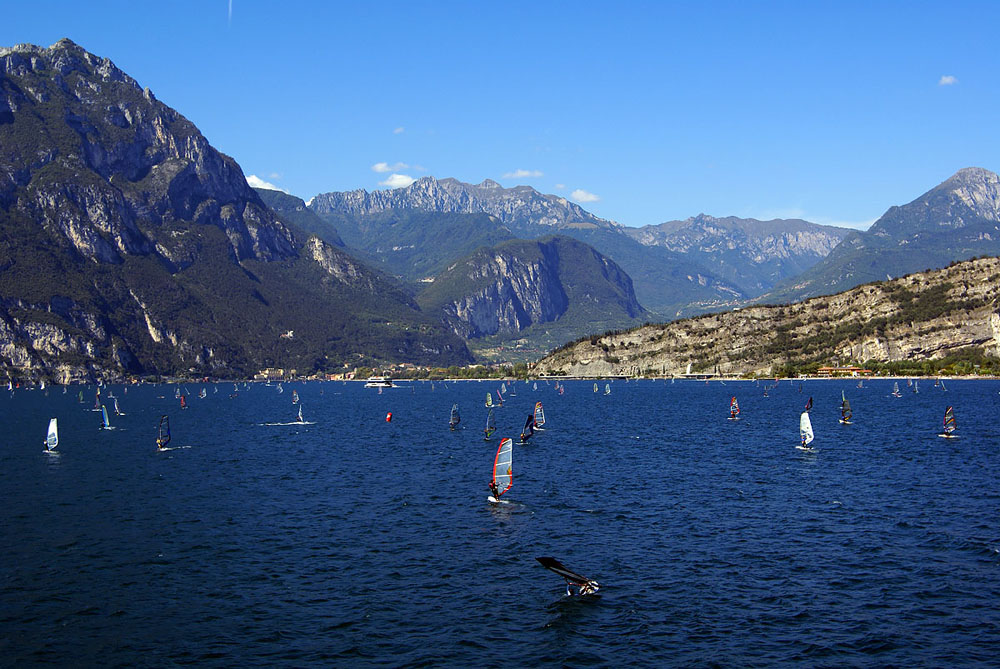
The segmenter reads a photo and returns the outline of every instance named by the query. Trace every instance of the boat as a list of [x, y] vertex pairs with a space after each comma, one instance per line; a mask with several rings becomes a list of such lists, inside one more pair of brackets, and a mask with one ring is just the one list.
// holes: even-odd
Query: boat
[[593, 386], [593, 391], [594, 393], [598, 393], [599, 391], [598, 384], [595, 382]]
[[528, 413], [524, 426], [520, 435], [520, 442], [518, 443], [525, 444], [533, 436], [535, 427], [535, 417], [533, 413]]
[[394, 388], [391, 377], [378, 376], [372, 376], [367, 379], [364, 388]]
[[59, 443], [58, 436], [58, 423], [57, 418], [51, 418], [49, 422], [45, 444], [45, 452], [50, 453], [55, 453]]
[[610, 383], [605, 383], [604, 395], [608, 395], [612, 393], [611, 392]]
[[735, 396], [731, 397], [730, 410], [730, 414], [727, 420], [739, 420], [740, 408], [738, 404], [737, 400]]
[[292, 393], [292, 403], [294, 404], [298, 404], [299, 402], [299, 397], [297, 391], [293, 390]]
[[453, 404], [451, 411], [449, 422], [449, 426], [451, 430], [455, 430], [459, 424], [461, 420], [457, 404]]
[[158, 428], [158, 435], [156, 441], [158, 451], [164, 449], [171, 440], [171, 436], [169, 423], [169, 419], [167, 415], [161, 415]]
[[945, 411], [943, 422], [943, 432], [938, 435], [938, 436], [949, 439], [958, 437], [954, 433], [956, 429], [956, 422], [952, 406], [948, 406]]
[[125, 415], [122, 411], [121, 413], [118, 403], [118, 399], [114, 398], [113, 404], [114, 408], [114, 411], [115, 415], [120, 416]]
[[533, 414], [534, 420], [534, 428], [537, 430], [542, 430], [546, 422], [542, 402], [538, 401], [535, 405]]
[[852, 412], [849, 401], [842, 390], [841, 417], [839, 421], [842, 424], [851, 424]]
[[814, 438], [814, 435], [808, 411], [803, 411], [800, 416], [800, 436], [801, 442], [798, 448], [805, 450], [812, 450], [808, 447], [812, 442]]
[[106, 407], [102, 405], [101, 409], [102, 417], [102, 424], [101, 429], [110, 430], [114, 428], [110, 425], [108, 414]]
[[490, 408], [494, 407], [493, 406], [493, 402], [492, 393], [487, 393], [485, 401], [485, 407]]
[[484, 441], [489, 441], [496, 428], [494, 413], [491, 407], [487, 416], [485, 429], [484, 430]]
[[497, 450], [493, 467], [493, 473], [490, 485], [490, 494], [487, 499], [492, 503], [499, 503], [501, 498], [512, 487], [512, 459], [513, 441], [509, 437], [501, 440]]
[[901, 397], [901, 393], [899, 389], [898, 382], [894, 382], [893, 390], [890, 394], [894, 397]]

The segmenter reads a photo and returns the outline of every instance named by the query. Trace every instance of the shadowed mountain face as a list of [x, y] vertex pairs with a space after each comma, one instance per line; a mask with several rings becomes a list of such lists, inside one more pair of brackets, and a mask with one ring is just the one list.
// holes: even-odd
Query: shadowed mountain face
[[802, 275], [789, 279], [763, 298], [768, 301], [794, 301], [810, 296], [834, 293], [860, 284], [947, 265], [952, 262], [984, 255], [1000, 255], [1000, 177], [984, 168], [965, 168], [907, 205], [891, 207], [867, 232], [852, 233], [824, 259]]
[[423, 313], [395, 280], [372, 271], [321, 239], [310, 239], [290, 221], [282, 222], [249, 186], [235, 161], [216, 151], [191, 123], [109, 62], [64, 39], [48, 49], [27, 45], [0, 50], [0, 267], [0, 357], [16, 374], [65, 378], [140, 373], [248, 374], [264, 366], [294, 367], [302, 371], [330, 368], [365, 353], [390, 359], [453, 363], [470, 359], [464, 344]]

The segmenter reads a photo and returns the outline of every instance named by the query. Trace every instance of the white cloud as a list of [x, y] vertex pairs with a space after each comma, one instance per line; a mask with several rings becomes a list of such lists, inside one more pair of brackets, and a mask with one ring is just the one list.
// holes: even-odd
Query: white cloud
[[406, 169], [410, 166], [400, 161], [391, 165], [385, 162], [380, 162], [371, 166], [372, 170], [377, 173], [384, 173], [395, 172], [401, 170]]
[[246, 181], [251, 187], [258, 188], [281, 191], [282, 192], [288, 193], [288, 191], [264, 180], [252, 174], [247, 176], [246, 177]]
[[581, 189], [575, 189], [570, 195], [571, 198], [577, 202], [584, 203], [596, 202], [600, 200], [600, 197], [595, 194], [589, 192]]
[[399, 126], [401, 127], [397, 127], [393, 130], [393, 134], [401, 134], [405, 131], [405, 127]]
[[386, 186], [394, 189], [408, 186], [416, 180], [408, 175], [393, 173], [383, 181], [379, 182], [379, 185]]
[[538, 170], [530, 170], [518, 169], [514, 171], [503, 174], [503, 179], [511, 179], [534, 178], [542, 177], [543, 173]]
[[562, 190], [566, 188], [565, 184], [560, 183], [556, 183], [554, 187], [558, 190]]
[[955, 85], [958, 81], [956, 76], [950, 75], [942, 75], [939, 80], [938, 85], [942, 86]]

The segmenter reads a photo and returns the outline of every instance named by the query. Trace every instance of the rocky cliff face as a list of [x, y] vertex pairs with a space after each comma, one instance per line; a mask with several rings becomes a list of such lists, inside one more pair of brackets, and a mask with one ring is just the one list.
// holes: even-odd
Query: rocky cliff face
[[980, 347], [989, 355], [1000, 356], [1000, 258], [988, 258], [960, 263], [944, 270], [915, 274], [888, 282], [864, 285], [839, 294], [785, 306], [753, 307], [687, 319], [664, 325], [646, 326], [621, 334], [607, 335], [579, 341], [546, 357], [537, 364], [536, 372], [591, 376], [626, 374], [682, 375], [690, 363], [693, 369], [736, 375], [752, 374], [769, 375], [779, 364], [819, 361], [830, 364], [875, 360], [880, 362], [936, 358], [967, 347]]
[[369, 192], [364, 190], [325, 193], [315, 196], [309, 203], [310, 208], [321, 216], [337, 213], [355, 216], [369, 215], [393, 209], [411, 209], [449, 213], [485, 213], [495, 216], [518, 234], [523, 234], [526, 229], [538, 234], [537, 228], [559, 228], [571, 226], [598, 227], [618, 227], [613, 223], [597, 217], [562, 197], [543, 194], [528, 186], [504, 188], [494, 181], [488, 179], [477, 185], [464, 183], [451, 178], [439, 180], [429, 176], [419, 179], [409, 186], [402, 188]]
[[[29, 45], [0, 49], [0, 341], [0, 365], [18, 377], [94, 378], [139, 373], [246, 375], [268, 364], [308, 371], [363, 352], [384, 359], [423, 360], [451, 364], [470, 360], [466, 346], [420, 310], [398, 282], [372, 271], [330, 245], [308, 236], [280, 220], [247, 183], [235, 161], [217, 152], [191, 123], [109, 62], [64, 39], [48, 49]], [[278, 339], [286, 330], [296, 330], [296, 339]]]
[[688, 219], [639, 228], [621, 228], [627, 234], [646, 246], [661, 246], [675, 252], [684, 254], [714, 271], [720, 276], [736, 285], [747, 295], [755, 296], [764, 293], [780, 281], [800, 273], [822, 259], [850, 233], [846, 229], [819, 225], [798, 219], [779, 219], [763, 221], [733, 217], [718, 218], [701, 214]]
[[585, 244], [565, 237], [551, 237], [532, 242], [517, 240], [479, 251], [460, 261], [438, 278], [418, 298], [425, 310], [443, 310], [456, 332], [469, 339], [499, 334], [516, 337], [530, 327], [561, 320], [579, 327], [593, 322], [628, 323], [645, 314], [635, 297], [631, 280], [617, 265]]
[[849, 234], [828, 256], [801, 275], [787, 280], [762, 299], [769, 301], [792, 301], [815, 295], [832, 293], [866, 282], [886, 279], [912, 272], [944, 266], [951, 262], [1000, 253], [1000, 176], [981, 168], [967, 168], [960, 171], [944, 182], [908, 204], [890, 208], [867, 232]]

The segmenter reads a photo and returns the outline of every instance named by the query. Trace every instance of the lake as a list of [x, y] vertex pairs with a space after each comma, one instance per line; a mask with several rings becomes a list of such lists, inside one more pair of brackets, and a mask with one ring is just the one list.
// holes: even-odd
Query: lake
[[[182, 384], [189, 409], [181, 410], [171, 385], [105, 388], [116, 395], [124, 416], [110, 416], [114, 431], [99, 430], [93, 388], [53, 388], [0, 394], [0, 528], [0, 664], [276, 666], [619, 666], [762, 665], [843, 666], [995, 664], [1000, 643], [1000, 381], [948, 380], [946, 391], [923, 379], [916, 394], [901, 380], [902, 398], [890, 397], [891, 380], [784, 381], [767, 393], [756, 382], [618, 381], [594, 394], [591, 382], [567, 381], [562, 395], [548, 382], [510, 384], [493, 441], [483, 442], [484, 400], [501, 382], [414, 382], [380, 393], [354, 382], [257, 384]], [[547, 429], [513, 452], [514, 484], [498, 506], [485, 501], [499, 436], [516, 436], [536, 401], [544, 402]], [[549, 555], [602, 584], [597, 596], [566, 597], [564, 582], [535, 561]], [[813, 452], [797, 450], [799, 414], [812, 396]], [[157, 453], [154, 441], [161, 414], [170, 414], [173, 450]], [[50, 417], [60, 419], [59, 456], [41, 452]], [[937, 438], [948, 405], [955, 406], [959, 439]], [[299, 393], [307, 425], [266, 425], [296, 420], [290, 391]], [[842, 391], [854, 407], [854, 425], [838, 424]], [[448, 430], [449, 411], [457, 402], [463, 421], [457, 431]], [[739, 399], [742, 420], [727, 421], [730, 397]]]

